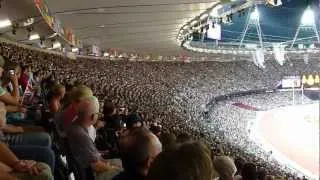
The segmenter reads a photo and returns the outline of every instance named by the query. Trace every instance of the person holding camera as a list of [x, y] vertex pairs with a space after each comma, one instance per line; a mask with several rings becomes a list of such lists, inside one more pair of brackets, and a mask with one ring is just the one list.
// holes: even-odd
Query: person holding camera
[[[43, 132], [25, 132], [23, 126], [15, 126], [7, 122], [7, 111], [10, 110], [10, 106], [14, 107], [23, 108], [23, 106], [18, 102], [19, 97], [18, 94], [15, 98], [15, 94], [12, 95], [5, 90], [1, 85], [0, 88], [0, 113], [1, 111], [0, 120], [0, 133], [3, 138], [2, 141], [9, 145], [12, 151], [16, 147], [17, 152], [24, 154], [28, 152], [23, 148], [19, 148], [22, 146], [34, 146], [47, 152], [47, 156], [44, 159], [53, 169], [54, 165], [54, 154], [51, 149], [51, 137], [47, 133]], [[1, 78], [4, 70], [3, 68], [5, 64], [4, 60], [0, 55], [0, 79]], [[13, 87], [17, 89], [17, 78], [12, 75]]]
[[[14, 124], [18, 125], [23, 126], [25, 130], [32, 131], [44, 131], [44, 129], [38, 126], [35, 126], [36, 122], [36, 118], [32, 118], [30, 114], [30, 112], [27, 108], [23, 103], [24, 96], [22, 97], [21, 98], [22, 93], [18, 83], [18, 77], [19, 77], [21, 73], [21, 69], [19, 65], [15, 63], [8, 61], [7, 61], [4, 66], [4, 70], [3, 75], [1, 78], [2, 82], [0, 90], [2, 95], [4, 96], [0, 96], [0, 100], [1, 100], [6, 104], [7, 116], [7, 120], [8, 124]], [[15, 131], [14, 129], [11, 131]]]

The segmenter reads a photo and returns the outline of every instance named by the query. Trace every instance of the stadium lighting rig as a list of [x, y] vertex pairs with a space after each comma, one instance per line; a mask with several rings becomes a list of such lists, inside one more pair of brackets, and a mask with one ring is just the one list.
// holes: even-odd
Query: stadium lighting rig
[[61, 48], [61, 43], [59, 41], [55, 41], [54, 43], [53, 41], [52, 47], [53, 49], [57, 49]]
[[12, 22], [8, 19], [4, 19], [6, 20], [1, 20], [0, 23], [0, 28], [4, 28], [8, 27], [12, 25]]
[[75, 53], [78, 52], [79, 52], [79, 48], [75, 47], [74, 46], [71, 50], [71, 52]]
[[[216, 5], [212, 8], [198, 16], [181, 27], [176, 39], [180, 46], [188, 50], [196, 52], [212, 54], [217, 54], [224, 55], [222, 54], [235, 55], [241, 57], [252, 58], [256, 65], [262, 68], [264, 67], [265, 55], [273, 55], [280, 65], [284, 64], [287, 54], [301, 54], [307, 57], [311, 53], [320, 53], [320, 49], [313, 45], [307, 47], [302, 44], [302, 47], [293, 49], [288, 47], [292, 41], [288, 41], [275, 44], [273, 43], [264, 43], [262, 36], [263, 33], [260, 24], [260, 19], [262, 15], [260, 14], [258, 5], [262, 4], [266, 4], [266, 0], [258, 0], [254, 1], [249, 1], [241, 5], [226, 11], [220, 9], [225, 6], [221, 4]], [[230, 14], [234, 14], [238, 13], [241, 17], [246, 11], [248, 14], [245, 27], [242, 33], [241, 42], [229, 43], [220, 42], [219, 45], [213, 46], [205, 46], [201, 41], [192, 43], [190, 38], [189, 38], [194, 31], [196, 29], [202, 34], [206, 32], [206, 28], [208, 23], [207, 19], [211, 18], [213, 22], [212, 26], [214, 29], [214, 23], [223, 23], [224, 19], [230, 19]], [[300, 29], [308, 30], [313, 29], [320, 44], [319, 34], [316, 28], [315, 13], [310, 5], [301, 16], [299, 28], [297, 31], [293, 45], [298, 36]], [[259, 42], [252, 44], [248, 44], [244, 43], [250, 29], [256, 30]], [[282, 5], [281, 0], [273, 1], [275, 0], [269, 0], [267, 4], [274, 6], [278, 6]], [[192, 27], [196, 25], [197, 28]]]
[[317, 26], [315, 20], [315, 16], [314, 11], [309, 5], [306, 10], [304, 12], [301, 18], [301, 21], [299, 26], [296, 32], [293, 40], [291, 46], [292, 49], [299, 35], [301, 30], [303, 30], [312, 29], [314, 33], [316, 38], [317, 38], [317, 42], [320, 43], [320, 38], [319, 33], [317, 29]]
[[29, 35], [29, 39], [30, 41], [40, 39], [40, 35], [38, 33], [34, 33]]
[[17, 31], [18, 27], [19, 29], [19, 24], [17, 22], [13, 22], [15, 23], [12, 23], [12, 31], [11, 31], [13, 35], [16, 35]]
[[257, 8], [253, 9], [255, 10], [250, 14], [250, 19], [255, 21], [259, 20], [260, 17], [259, 12]]
[[261, 50], [262, 49], [263, 49], [262, 31], [260, 24], [260, 14], [257, 6], [253, 6], [255, 7], [251, 8], [252, 11], [249, 18], [248, 19], [246, 23], [246, 26], [243, 32], [243, 34], [240, 43], [239, 48], [241, 48], [243, 44], [243, 42], [247, 34], [247, 33], [252, 26], [254, 26], [256, 29], [259, 40]]
[[304, 26], [313, 26], [315, 23], [315, 19], [314, 12], [309, 6], [304, 12], [302, 17], [301, 18], [301, 25]]

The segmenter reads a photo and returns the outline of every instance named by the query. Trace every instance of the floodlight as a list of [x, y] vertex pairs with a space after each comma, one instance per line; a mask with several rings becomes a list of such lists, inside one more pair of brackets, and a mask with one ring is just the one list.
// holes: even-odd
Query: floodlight
[[12, 25], [12, 22], [8, 19], [0, 21], [0, 28], [4, 28], [8, 27]]
[[311, 26], [315, 24], [315, 19], [314, 12], [309, 6], [304, 12], [302, 17], [301, 20], [301, 25], [306, 26]]
[[79, 49], [77, 48], [73, 48], [70, 50], [74, 53], [79, 51]]
[[33, 33], [35, 34], [31, 34], [29, 37], [29, 39], [30, 41], [40, 39], [40, 37], [38, 33]]
[[61, 48], [61, 43], [57, 41], [55, 43], [54, 41], [52, 48], [53, 46], [53, 49]]
[[315, 77], [315, 83], [318, 84], [320, 83], [320, 76], [317, 74]]
[[310, 74], [308, 77], [307, 82], [307, 84], [311, 86], [315, 84], [315, 82], [313, 77], [314, 76]]
[[305, 84], [306, 84], [308, 80], [307, 79], [306, 75], [303, 75], [302, 79], [302, 83]]
[[32, 25], [34, 22], [34, 18], [29, 18], [24, 22], [23, 21], [22, 26], [25, 27]]
[[48, 39], [52, 38], [58, 35], [58, 33], [54, 33], [48, 37]]
[[258, 20], [259, 18], [259, 12], [257, 8], [256, 7], [252, 13], [251, 12], [250, 19], [253, 20]]

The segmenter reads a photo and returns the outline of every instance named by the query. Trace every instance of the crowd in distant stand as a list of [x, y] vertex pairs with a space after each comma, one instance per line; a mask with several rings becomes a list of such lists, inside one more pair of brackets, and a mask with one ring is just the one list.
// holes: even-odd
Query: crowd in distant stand
[[[298, 178], [293, 172], [269, 157], [269, 155], [248, 139], [247, 124], [246, 118], [251, 113], [244, 113], [227, 103], [220, 102], [204, 116], [206, 106], [214, 97], [234, 92], [256, 89], [271, 89], [276, 86], [283, 76], [316, 72], [319, 68], [319, 61], [311, 59], [307, 64], [302, 60], [289, 60], [282, 67], [274, 61], [266, 61], [266, 69], [260, 69], [251, 62], [247, 61], [222, 63], [216, 62], [147, 62], [109, 61], [81, 58], [74, 60], [69, 59], [63, 56], [36, 51], [5, 43], [0, 43], [0, 53], [7, 63], [13, 62], [10, 67], [3, 65], [5, 75], [10, 69], [20, 65], [19, 83], [24, 91], [27, 86], [24, 75], [38, 88], [37, 93], [45, 95], [48, 119], [52, 118], [58, 132], [59, 137], [67, 141], [73, 155], [84, 153], [77, 150], [77, 146], [82, 146], [72, 141], [68, 141], [68, 137], [75, 139], [84, 134], [73, 124], [80, 124], [88, 128], [88, 137], [95, 141], [98, 149], [106, 152], [104, 157], [111, 158], [121, 157], [122, 138], [127, 132], [123, 129], [137, 128], [141, 126], [146, 126], [161, 139], [163, 152], [155, 162], [155, 168], [150, 170], [150, 179], [156, 179], [162, 177], [161, 172], [165, 170], [169, 171], [177, 167], [163, 167], [162, 163], [170, 163], [177, 166], [183, 164], [183, 152], [191, 152], [196, 149], [205, 153], [210, 148], [209, 155], [214, 157], [206, 164], [213, 169], [209, 173], [212, 178], [217, 177], [221, 179], [240, 178], [244, 179], [283, 178]], [[127, 135], [138, 138], [149, 137], [151, 141], [145, 141], [154, 145], [153, 156], [157, 155], [160, 148], [156, 139], [148, 130], [137, 131], [133, 130]], [[33, 133], [43, 132], [40, 126], [51, 133], [48, 124], [53, 123], [49, 121], [32, 127]], [[275, 94], [273, 104], [287, 104], [286, 94]], [[93, 166], [93, 170], [110, 169], [103, 160]], [[271, 104], [262, 94], [255, 105]], [[105, 115], [97, 120], [86, 116], [89, 112], [93, 114], [103, 113]], [[25, 107], [18, 105], [17, 100], [12, 104], [19, 107], [17, 111], [25, 113]], [[65, 116], [65, 112], [70, 125], [58, 121]], [[122, 166], [125, 172], [128, 168], [126, 162], [122, 158]], [[109, 178], [119, 171], [113, 171], [103, 178]], [[96, 151], [89, 140], [85, 145]], [[207, 143], [209, 148], [191, 139]], [[84, 162], [98, 157], [85, 157]], [[52, 162], [41, 160], [50, 166], [54, 166]], [[14, 85], [15, 81], [9, 78], [10, 83]], [[205, 157], [198, 156], [205, 163]], [[1, 78], [3, 87], [5, 78]], [[173, 158], [177, 153], [182, 155]], [[206, 121], [210, 119], [210, 127]], [[13, 97], [16, 92], [10, 92]], [[173, 160], [182, 161], [173, 163]], [[7, 106], [8, 102], [2, 102]], [[110, 128], [114, 130], [109, 133]], [[182, 144], [177, 146], [171, 144]], [[36, 171], [40, 169], [30, 169]]]

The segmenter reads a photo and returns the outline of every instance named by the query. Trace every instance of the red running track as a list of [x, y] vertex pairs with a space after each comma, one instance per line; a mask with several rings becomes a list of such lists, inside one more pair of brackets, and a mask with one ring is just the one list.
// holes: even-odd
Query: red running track
[[[306, 121], [302, 119], [298, 120], [294, 118], [294, 115], [289, 115], [288, 118], [283, 118], [282, 112], [276, 112], [271, 111], [264, 113], [261, 118], [259, 124], [260, 135], [262, 136], [265, 141], [271, 145], [279, 152], [285, 156], [290, 160], [294, 162], [303, 168], [307, 170], [317, 177], [319, 177], [319, 132], [317, 128], [319, 128], [319, 124]], [[290, 113], [290, 111], [286, 113]]]

